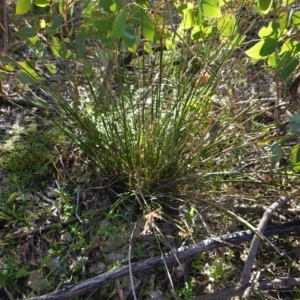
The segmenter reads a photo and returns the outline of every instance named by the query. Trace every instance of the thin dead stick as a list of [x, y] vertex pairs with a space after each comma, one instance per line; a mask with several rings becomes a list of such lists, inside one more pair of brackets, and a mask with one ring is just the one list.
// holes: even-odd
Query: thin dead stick
[[14, 300], [14, 297], [12, 295], [7, 289], [5, 285], [3, 285], [3, 288], [5, 292], [9, 299], [10, 300]]
[[53, 205], [54, 203], [55, 202], [51, 199], [50, 199], [42, 194], [43, 193], [37, 192], [36, 191], [36, 195], [40, 197], [41, 198], [43, 198], [41, 199], [45, 201], [45, 202]]
[[[258, 235], [255, 235], [252, 241], [249, 252], [247, 260], [245, 264], [241, 278], [240, 283], [241, 286], [245, 286], [249, 283], [251, 275], [251, 271], [254, 263], [255, 257], [256, 257], [260, 242], [260, 239]], [[266, 227], [267, 223], [275, 211], [284, 204], [288, 202], [291, 199], [288, 197], [280, 197], [277, 201], [270, 206], [265, 212], [258, 226], [257, 230], [258, 230], [262, 235]]]
[[[219, 237], [218, 241], [210, 239], [205, 240], [186, 248], [178, 249], [176, 255], [167, 255], [163, 258], [160, 256], [131, 264], [131, 270], [132, 274], [159, 267], [167, 263], [167, 264], [176, 263], [177, 259], [182, 259], [207, 251], [221, 247], [225, 247], [228, 243], [235, 244], [239, 244], [243, 242], [250, 241], [254, 235], [250, 230], [247, 230], [224, 236]], [[129, 275], [129, 266], [124, 266], [117, 269], [112, 270], [81, 282], [64, 288], [55, 292], [37, 297], [31, 298], [28, 300], [60, 300], [67, 299], [86, 292], [92, 289], [98, 288], [118, 278], [124, 277]], [[267, 236], [289, 232], [300, 231], [300, 219], [291, 222], [285, 223], [267, 228], [263, 235]], [[229, 298], [224, 298], [220, 297], [214, 299], [220, 300]], [[210, 299], [207, 294], [204, 299]], [[243, 291], [242, 286], [239, 292]]]
[[117, 279], [115, 281], [115, 286], [118, 293], [119, 299], [120, 300], [125, 300], [125, 297], [121, 286], [120, 281], [121, 280]]
[[137, 223], [139, 222], [137, 222], [132, 231], [129, 242], [128, 257], [128, 264], [129, 268], [130, 282], [133, 296], [134, 300], [138, 300], [137, 299], [135, 291], [134, 280], [131, 268], [131, 262], [132, 246], [134, 234], [135, 229], [136, 231]]

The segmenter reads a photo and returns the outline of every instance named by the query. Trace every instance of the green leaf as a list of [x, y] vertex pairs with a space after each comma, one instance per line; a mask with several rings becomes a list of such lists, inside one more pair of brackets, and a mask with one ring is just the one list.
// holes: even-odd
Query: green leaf
[[268, 65], [274, 68], [275, 68], [278, 63], [278, 59], [276, 53], [272, 53], [268, 58]]
[[128, 22], [134, 25], [140, 25], [141, 23], [141, 17], [142, 11], [140, 7], [136, 6], [134, 6], [131, 10], [129, 16]]
[[300, 132], [300, 114], [299, 114], [292, 116], [289, 121], [289, 129], [291, 133], [295, 134]]
[[257, 3], [258, 6], [260, 10], [261, 10], [263, 14], [267, 14], [270, 10], [272, 6], [273, 0], [258, 0]]
[[193, 9], [186, 9], [184, 10], [183, 11], [183, 16], [182, 21], [179, 27], [179, 29], [183, 30], [190, 29], [192, 27], [193, 23]]
[[75, 38], [76, 44], [78, 48], [77, 55], [78, 58], [81, 58], [85, 56], [86, 52], [86, 37], [84, 33], [84, 29], [82, 29], [81, 33], [77, 34]]
[[291, 51], [286, 51], [284, 54], [279, 57], [279, 60], [274, 70], [275, 72], [276, 73], [280, 72], [286, 65], [287, 63], [291, 61]]
[[273, 145], [272, 145], [271, 149], [272, 155], [271, 161], [272, 165], [272, 167], [275, 167], [278, 162], [279, 162], [283, 155], [283, 151], [281, 145], [282, 144], [277, 143]]
[[66, 47], [63, 43], [61, 43], [59, 39], [55, 37], [52, 37], [51, 44], [51, 49], [54, 55], [61, 58], [69, 59], [72, 57], [72, 53]]
[[231, 37], [230, 40], [229, 48], [235, 48], [242, 44], [246, 37], [246, 35], [244, 35], [236, 34], [234, 38], [232, 39]]
[[135, 38], [135, 36], [133, 28], [129, 26], [126, 26], [125, 33], [124, 31], [124, 36], [128, 38], [129, 39], [134, 40]]
[[127, 47], [131, 48], [135, 45], [136, 41], [134, 32], [133, 28], [129, 27], [131, 26], [126, 26], [126, 28], [124, 34], [124, 41]]
[[119, 38], [123, 37], [123, 36], [125, 32], [127, 20], [127, 15], [125, 11], [123, 10], [121, 10], [119, 14], [117, 16], [114, 23], [111, 33], [111, 37], [114, 38]]
[[281, 6], [285, 8], [287, 8], [285, 7], [295, 2], [295, 0], [283, 0]]
[[199, 8], [198, 8], [195, 14], [195, 22], [194, 20], [195, 25], [202, 26], [204, 21], [204, 18], [202, 10]]
[[292, 58], [285, 66], [281, 72], [281, 76], [284, 81], [288, 79], [293, 73], [297, 67], [299, 63], [298, 59], [294, 58]]
[[135, 2], [145, 8], [149, 8], [149, 0], [135, 0]]
[[63, 19], [61, 15], [59, 15], [54, 17], [53, 17], [51, 26], [49, 28], [47, 25], [46, 29], [46, 33], [51, 36], [56, 34], [60, 26], [61, 28], [63, 21]]
[[200, 4], [201, 10], [202, 8], [203, 15], [209, 18], [217, 18], [222, 16], [219, 3], [219, 0], [202, 0]]
[[281, 30], [282, 29], [286, 29], [289, 26], [290, 22], [289, 14], [287, 12], [283, 12], [281, 13], [280, 13], [278, 21], [280, 25]]
[[84, 71], [87, 76], [90, 76], [93, 72], [93, 67], [91, 63], [87, 61], [87, 62], [84, 63]]
[[46, 68], [53, 74], [56, 74], [57, 72], [57, 68], [55, 64], [45, 64]]
[[22, 39], [25, 39], [30, 38], [34, 36], [35, 36], [37, 31], [34, 30], [34, 28], [24, 28], [20, 30], [15, 33], [16, 36]]
[[5, 69], [10, 72], [14, 71], [15, 69], [13, 65], [9, 64], [7, 65], [5, 65]]
[[176, 41], [175, 43], [174, 39], [167, 39], [166, 42], [166, 49], [171, 51], [174, 52], [175, 52], [176, 48]]
[[262, 59], [266, 58], [274, 52], [277, 46], [278, 42], [276, 39], [268, 38], [263, 40], [262, 40], [245, 52], [248, 56], [254, 59]]
[[99, 7], [104, 10], [102, 11], [109, 12], [114, 12], [112, 13], [116, 12], [117, 6], [117, 4], [115, 0], [99, 0]]
[[299, 144], [295, 146], [294, 146], [290, 154], [290, 164], [291, 164], [294, 171], [296, 172], [300, 172], [300, 144]]
[[258, 33], [259, 37], [263, 39], [264, 38], [271, 38], [278, 39], [280, 35], [280, 24], [276, 22], [271, 22], [267, 24], [262, 28], [260, 29]]
[[149, 42], [145, 42], [144, 45], [144, 49], [147, 53], [152, 55], [153, 54], [153, 50], [151, 44]]
[[6, 204], [8, 204], [14, 201], [17, 197], [17, 195], [15, 191], [14, 193], [10, 194], [9, 198], [6, 200]]
[[282, 46], [279, 55], [281, 55], [286, 52], [289, 51], [291, 52], [291, 56], [296, 56], [300, 51], [300, 46], [299, 42], [293, 39], [288, 39]]
[[16, 75], [17, 80], [18, 80], [23, 84], [35, 84], [39, 81], [42, 81], [42, 78], [34, 69], [28, 62], [23, 62], [18, 64], [22, 67], [22, 71]]
[[55, 30], [58, 29], [61, 25], [62, 27], [63, 19], [61, 15], [60, 15], [53, 17], [51, 27], [51, 29]]
[[24, 277], [28, 275], [28, 268], [29, 267], [25, 266], [23, 267], [16, 272], [15, 277], [15, 278], [19, 278]]
[[38, 36], [36, 35], [33, 37], [28, 39], [28, 41], [29, 41], [31, 45], [36, 45], [40, 40]]
[[45, 7], [50, 5], [50, 0], [34, 0], [34, 4], [39, 7]]
[[115, 16], [111, 16], [111, 17], [99, 19], [93, 22], [94, 25], [99, 32], [102, 32], [107, 33], [111, 31], [115, 20]]
[[18, 0], [16, 7], [16, 14], [24, 14], [28, 12], [30, 10], [31, 6], [31, 0]]
[[300, 28], [300, 11], [296, 12], [293, 14], [292, 21], [294, 25], [298, 28]]
[[229, 14], [225, 14], [225, 15], [218, 19], [217, 27], [221, 35], [224, 36], [229, 37], [233, 35], [236, 29], [236, 19], [234, 15]]
[[141, 22], [142, 20], [142, 32], [144, 37], [150, 41], [155, 42], [153, 41], [157, 41], [160, 39], [155, 25], [147, 14], [143, 12], [142, 15]]
[[59, 2], [58, 9], [60, 14], [63, 14], [64, 10], [64, 6], [65, 2], [63, 1], [59, 1], [58, 4]]

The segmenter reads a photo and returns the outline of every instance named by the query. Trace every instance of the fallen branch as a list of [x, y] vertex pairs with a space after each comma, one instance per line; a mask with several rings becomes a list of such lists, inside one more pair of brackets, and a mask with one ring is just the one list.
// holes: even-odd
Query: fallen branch
[[[249, 252], [247, 260], [245, 264], [243, 272], [240, 281], [240, 285], [246, 287], [248, 283], [249, 284], [251, 276], [251, 273], [256, 255], [259, 247], [260, 241], [260, 239], [256, 234], [253, 238]], [[284, 204], [288, 202], [291, 199], [288, 197], [281, 197], [281, 198], [271, 205], [265, 212], [259, 224], [257, 229], [263, 234], [269, 220], [276, 210]], [[245, 290], [245, 292], [242, 299], [246, 299], [249, 292], [250, 292], [251, 288]]]
[[[131, 270], [133, 274], [162, 266], [166, 263], [169, 264], [177, 262], [178, 259], [183, 259], [203, 252], [221, 247], [225, 247], [229, 244], [233, 245], [252, 240], [254, 234], [249, 230], [245, 231], [237, 232], [233, 234], [227, 235], [212, 239], [207, 239], [191, 246], [178, 249], [174, 256], [174, 254], [167, 255], [163, 258], [160, 256], [131, 264]], [[112, 270], [105, 273], [64, 288], [58, 291], [48, 294], [31, 298], [29, 300], [60, 300], [67, 299], [86, 292], [90, 290], [98, 288], [119, 278], [124, 277], [129, 275], [129, 266], [124, 266], [117, 269]], [[273, 226], [269, 226], [264, 233], [264, 236], [269, 236], [277, 234], [282, 234], [288, 232], [295, 232], [300, 231], [300, 219], [294, 221]]]

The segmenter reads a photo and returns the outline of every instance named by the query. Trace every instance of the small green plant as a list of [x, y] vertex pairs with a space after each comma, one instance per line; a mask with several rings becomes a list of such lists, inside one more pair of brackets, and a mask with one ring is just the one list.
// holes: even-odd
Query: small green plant
[[205, 264], [204, 269], [205, 274], [206, 274], [209, 276], [210, 280], [214, 282], [218, 282], [225, 277], [226, 273], [227, 271], [228, 273], [228, 268], [225, 263], [223, 258], [218, 257], [214, 257], [213, 260], [212, 264]]
[[19, 279], [27, 276], [28, 274], [28, 268], [29, 267], [25, 266], [20, 267], [18, 263], [15, 258], [16, 257], [6, 255], [1, 258], [0, 263], [0, 289], [1, 289], [5, 286], [13, 295], [20, 292], [18, 285], [18, 281]]
[[195, 292], [194, 290], [195, 288], [195, 279], [193, 278], [188, 282], [186, 282], [184, 287], [180, 289], [179, 290], [178, 292], [179, 296], [185, 298], [183, 299], [188, 299], [194, 296]]

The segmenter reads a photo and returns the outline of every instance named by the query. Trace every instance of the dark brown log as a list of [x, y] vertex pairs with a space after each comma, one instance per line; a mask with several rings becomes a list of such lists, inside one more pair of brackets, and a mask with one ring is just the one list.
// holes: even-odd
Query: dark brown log
[[[162, 266], [166, 263], [167, 264], [175, 263], [179, 259], [183, 259], [216, 248], [228, 246], [228, 244], [240, 244], [240, 243], [252, 240], [254, 234], [249, 230], [233, 233], [232, 234], [202, 241], [195, 245], [179, 249], [173, 254], [155, 257], [153, 258], [131, 264], [131, 270], [133, 274], [139, 272]], [[124, 266], [120, 268], [115, 269], [73, 285], [64, 288], [58, 291], [38, 297], [31, 298], [28, 300], [58, 300], [67, 299], [86, 292], [90, 290], [96, 289], [112, 281], [129, 275], [129, 266]], [[273, 226], [268, 226], [264, 234], [265, 236], [269, 236], [277, 234], [283, 234], [283, 233], [300, 231], [300, 219], [294, 221]]]

